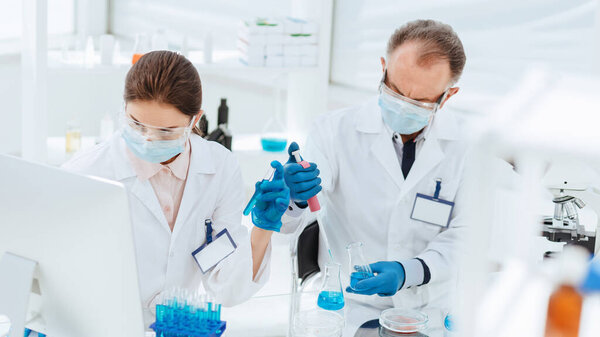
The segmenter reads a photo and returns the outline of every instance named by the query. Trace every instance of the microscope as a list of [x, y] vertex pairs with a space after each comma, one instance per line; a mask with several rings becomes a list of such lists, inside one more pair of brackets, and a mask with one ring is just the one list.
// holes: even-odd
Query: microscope
[[[575, 170], [572, 165], [553, 165], [545, 178], [545, 186], [553, 195], [552, 202], [554, 206], [554, 215], [544, 217], [542, 225], [542, 235], [552, 242], [564, 243], [568, 245], [577, 245], [585, 248], [594, 255], [600, 251], [600, 240], [597, 240], [600, 226], [600, 190], [590, 182], [579, 182], [587, 179], [594, 181], [594, 176], [598, 173], [591, 171], [581, 173], [581, 168]], [[582, 219], [580, 212], [585, 207], [590, 208], [596, 213], [596, 223], [589, 219]], [[576, 176], [576, 180], [570, 180]]]
[[199, 128], [201, 132], [203, 137], [209, 141], [214, 141], [219, 143], [231, 151], [232, 141], [232, 134], [228, 127], [228, 111], [229, 109], [226, 102], [226, 98], [221, 98], [221, 103], [218, 109], [218, 115], [217, 128], [211, 132], [209, 132], [208, 121], [205, 114], [202, 116], [199, 123]]

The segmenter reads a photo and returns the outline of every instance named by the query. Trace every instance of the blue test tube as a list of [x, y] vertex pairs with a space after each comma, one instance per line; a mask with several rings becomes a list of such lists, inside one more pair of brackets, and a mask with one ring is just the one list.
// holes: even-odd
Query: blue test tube
[[221, 304], [215, 304], [216, 308], [217, 308], [216, 315], [216, 320], [219, 321], [221, 320]]
[[[260, 190], [255, 190], [254, 194], [253, 195], [242, 213], [246, 216], [250, 214], [256, 203], [258, 198], [261, 194]], [[267, 172], [262, 180], [262, 182], [266, 181], [270, 181], [273, 177], [275, 170], [275, 169], [271, 167]]]

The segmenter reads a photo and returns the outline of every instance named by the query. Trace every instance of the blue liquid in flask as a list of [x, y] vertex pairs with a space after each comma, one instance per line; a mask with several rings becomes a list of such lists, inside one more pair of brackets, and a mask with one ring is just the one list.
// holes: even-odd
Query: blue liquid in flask
[[287, 139], [283, 138], [282, 138], [263, 137], [265, 138], [261, 138], [261, 143], [263, 150], [270, 152], [280, 152], [285, 150], [287, 143]]
[[319, 294], [317, 303], [320, 308], [327, 310], [341, 310], [344, 306], [344, 300], [342, 292], [330, 291], [323, 291]]
[[356, 289], [355, 287], [356, 283], [360, 281], [374, 276], [373, 273], [365, 272], [352, 272], [350, 275], [350, 286], [352, 289]]

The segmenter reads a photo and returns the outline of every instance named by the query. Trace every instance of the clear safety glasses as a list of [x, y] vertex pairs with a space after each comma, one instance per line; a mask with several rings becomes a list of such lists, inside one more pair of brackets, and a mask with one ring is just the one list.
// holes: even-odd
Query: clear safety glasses
[[174, 128], [154, 126], [142, 123], [131, 118], [127, 113], [122, 113], [122, 125], [129, 127], [133, 131], [142, 136], [148, 140], [173, 140], [181, 138], [187, 139], [191, 133], [194, 125], [194, 120], [193, 116], [188, 126], [184, 127], [176, 127]]
[[437, 102], [433, 103], [434, 102], [424, 102], [418, 101], [402, 95], [388, 87], [385, 82], [387, 75], [387, 70], [386, 70], [380, 82], [379, 88], [379, 92], [383, 93], [396, 99], [404, 102], [409, 103], [417, 107], [431, 111], [437, 110], [447, 91], [447, 90], [441, 95]]

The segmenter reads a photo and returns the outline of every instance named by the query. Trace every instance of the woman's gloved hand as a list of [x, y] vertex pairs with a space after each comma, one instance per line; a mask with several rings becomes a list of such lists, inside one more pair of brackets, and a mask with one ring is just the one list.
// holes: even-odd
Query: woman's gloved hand
[[252, 211], [252, 221], [254, 225], [262, 229], [272, 231], [279, 232], [282, 225], [281, 218], [285, 212], [290, 202], [290, 190], [286, 185], [284, 179], [284, 169], [281, 163], [274, 161], [271, 164], [275, 171], [272, 181], [265, 181], [257, 182], [255, 186], [256, 190], [261, 194], [257, 197], [257, 201]]
[[322, 190], [321, 183], [321, 178], [318, 177], [320, 172], [315, 164], [311, 162], [309, 167], [303, 169], [302, 165], [298, 164], [292, 153], [300, 149], [296, 142], [292, 142], [288, 149], [289, 159], [284, 167], [284, 176], [285, 182], [289, 188], [291, 199], [303, 208], [307, 206], [306, 201], [317, 194]]
[[394, 261], [381, 261], [369, 265], [375, 276], [359, 281], [354, 285], [354, 289], [347, 287], [346, 290], [347, 292], [365, 295], [372, 295], [377, 294], [380, 296], [392, 296], [400, 289], [404, 286], [405, 280], [405, 271], [404, 267], [401, 263]]

